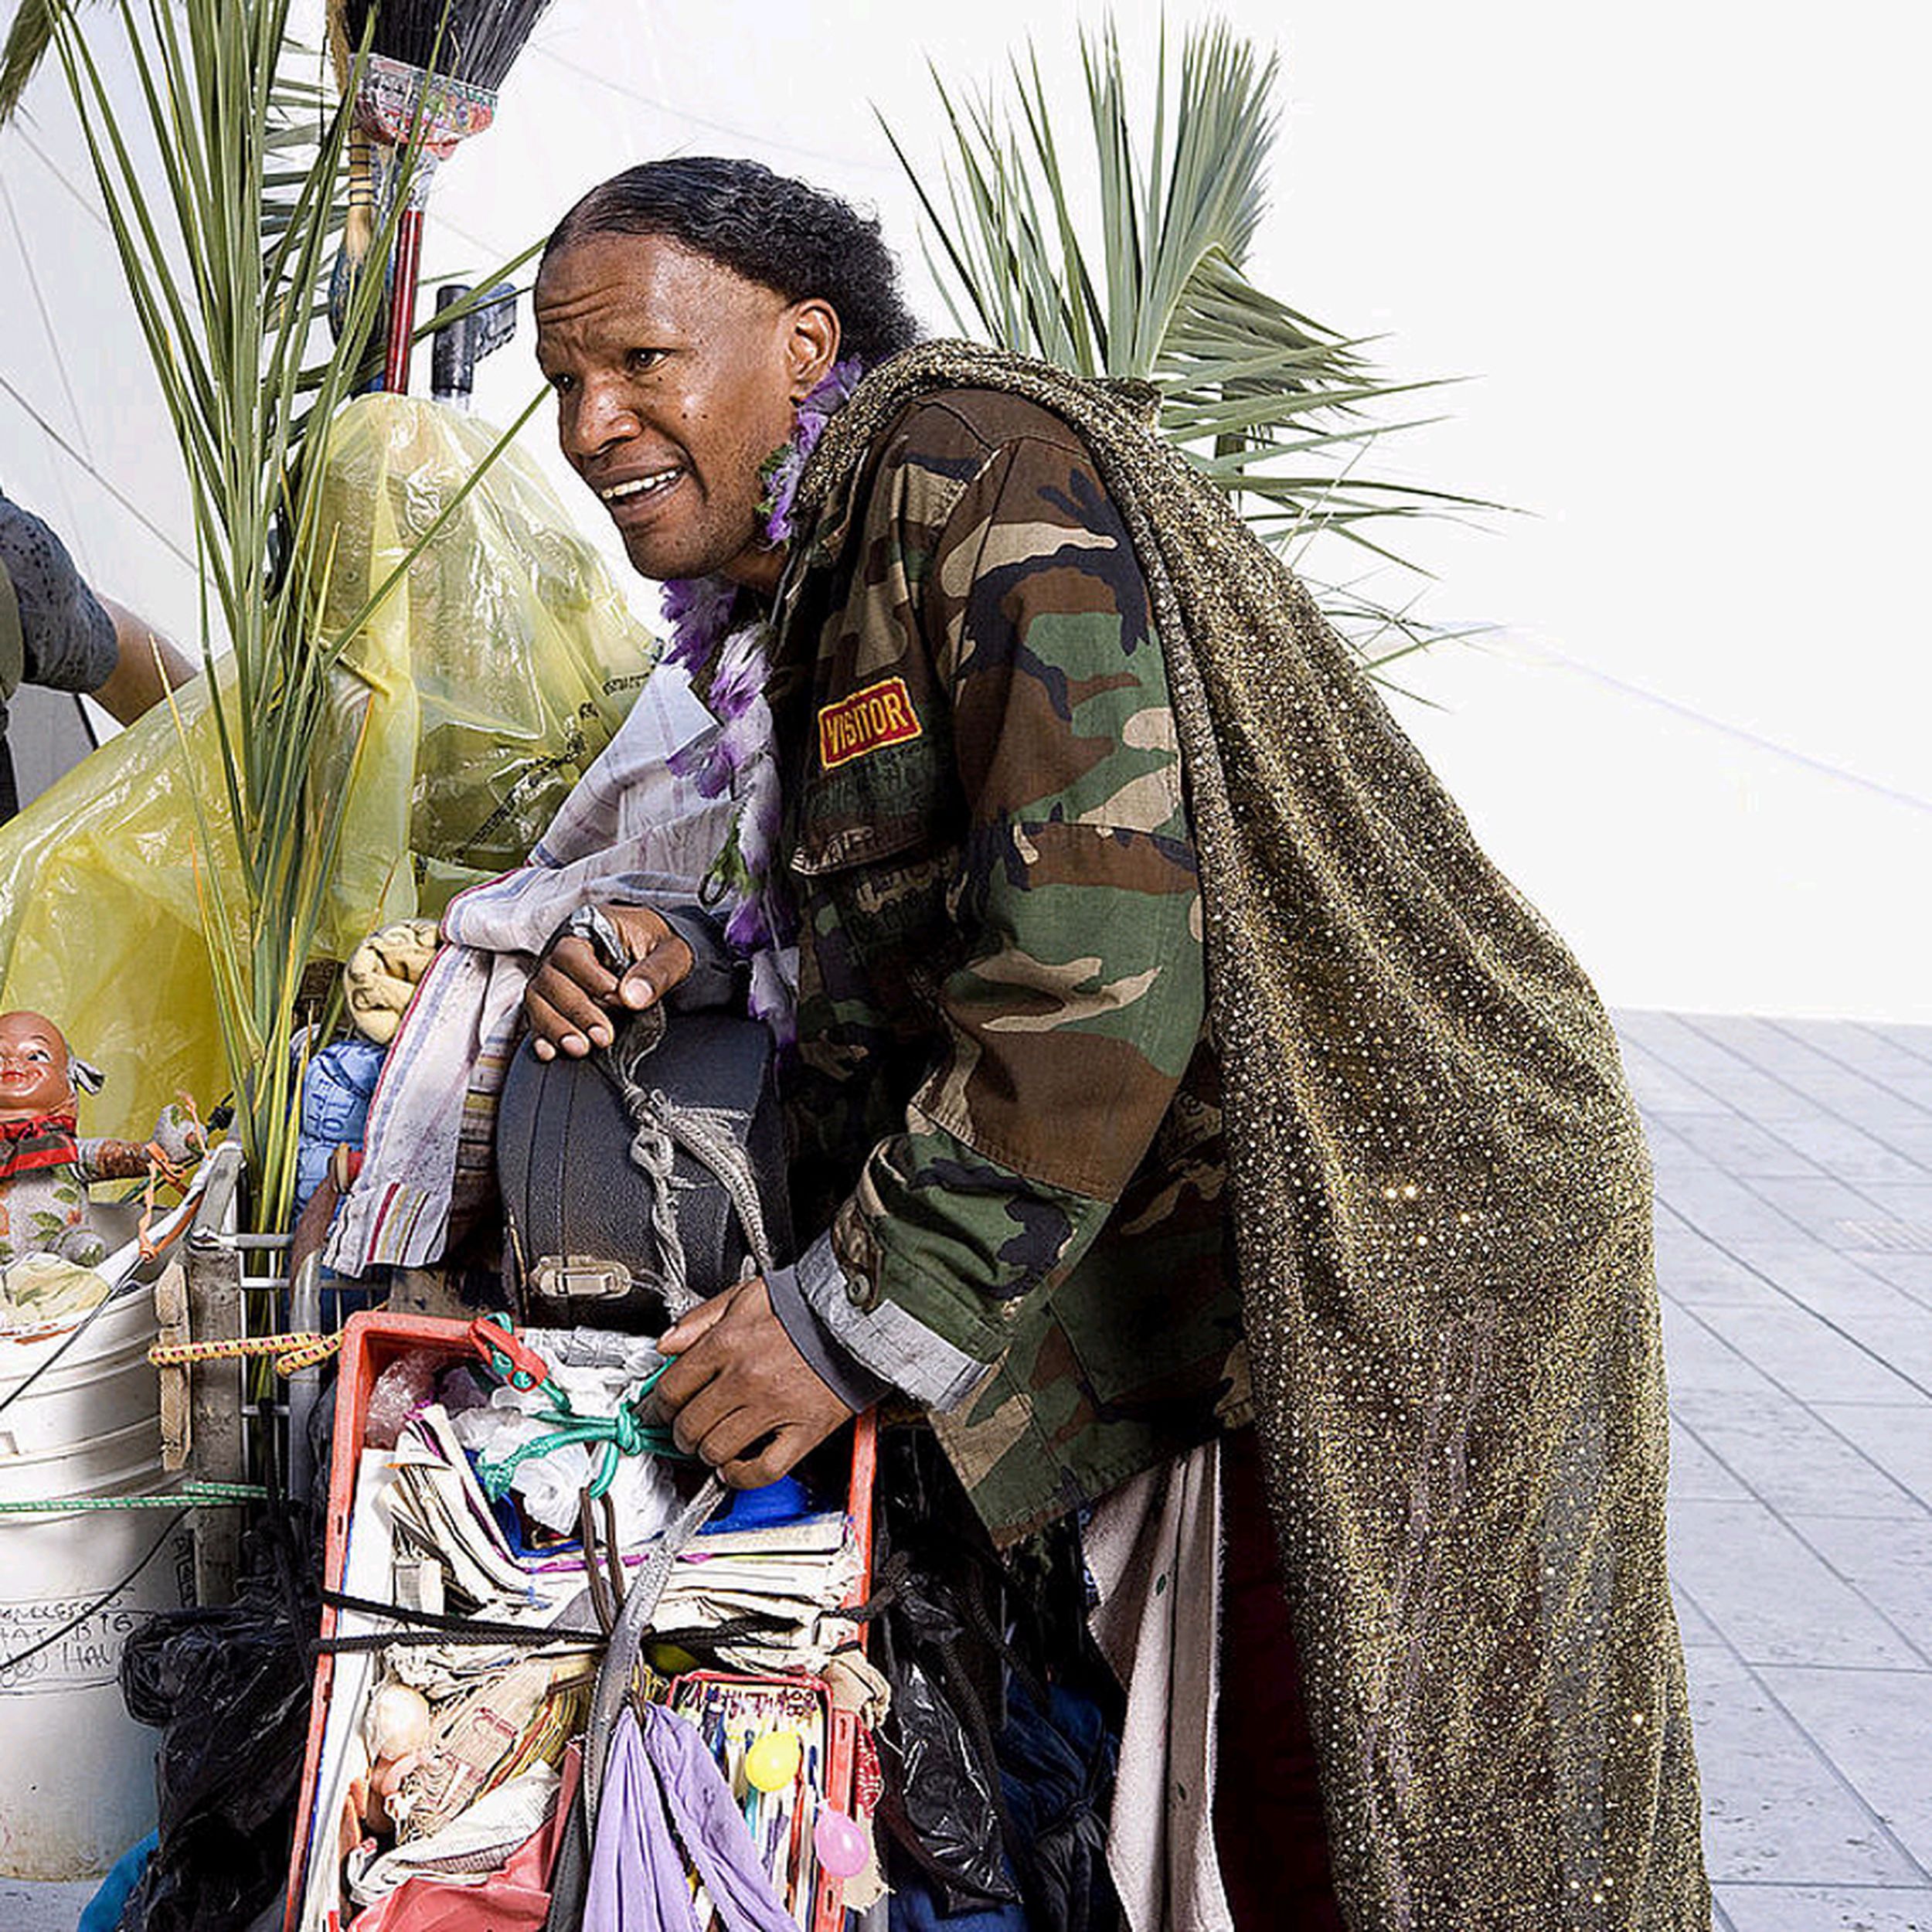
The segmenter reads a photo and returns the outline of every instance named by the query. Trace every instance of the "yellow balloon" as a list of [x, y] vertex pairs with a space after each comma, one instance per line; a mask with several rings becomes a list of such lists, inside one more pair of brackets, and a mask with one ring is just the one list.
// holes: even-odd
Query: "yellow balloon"
[[763, 1792], [775, 1792], [792, 1784], [798, 1774], [802, 1757], [801, 1741], [795, 1730], [783, 1730], [765, 1733], [748, 1749], [744, 1761], [744, 1773], [749, 1783]]

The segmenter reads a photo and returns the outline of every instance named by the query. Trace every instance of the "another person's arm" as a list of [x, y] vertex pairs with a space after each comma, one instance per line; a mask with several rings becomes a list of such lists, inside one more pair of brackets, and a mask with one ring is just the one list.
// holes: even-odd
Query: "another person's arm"
[[96, 593], [97, 600], [107, 614], [114, 631], [116, 655], [114, 668], [91, 694], [118, 723], [128, 725], [162, 700], [169, 689], [179, 687], [196, 675], [197, 668], [172, 642], [125, 606]]
[[130, 723], [163, 696], [168, 685], [180, 685], [195, 669], [175, 648], [138, 615], [89, 588], [60, 538], [41, 519], [0, 497], [0, 566], [9, 573], [20, 612], [26, 682], [94, 696], [119, 723]]

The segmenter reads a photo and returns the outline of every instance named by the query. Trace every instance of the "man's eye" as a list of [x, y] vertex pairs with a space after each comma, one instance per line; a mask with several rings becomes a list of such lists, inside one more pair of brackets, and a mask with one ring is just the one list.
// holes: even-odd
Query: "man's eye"
[[628, 362], [631, 372], [638, 374], [645, 373], [655, 368], [663, 359], [665, 352], [658, 349], [633, 349], [628, 354]]
[[36, 1047], [30, 1047], [26, 1049], [25, 1058], [32, 1062], [42, 1064], [51, 1063], [51, 1055], [45, 1049]]
[[553, 374], [549, 379], [549, 383], [554, 392], [560, 396], [569, 393], [574, 386], [574, 379], [567, 374], [560, 372]]

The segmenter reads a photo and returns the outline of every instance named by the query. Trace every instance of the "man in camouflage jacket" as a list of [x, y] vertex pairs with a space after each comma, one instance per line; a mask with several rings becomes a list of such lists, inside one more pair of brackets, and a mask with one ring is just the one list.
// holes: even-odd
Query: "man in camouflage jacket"
[[[1197, 1651], [1217, 1575], [1206, 1500], [1219, 1485], [1225, 1551], [1211, 1842], [1202, 1779], [1165, 1757], [1150, 1801], [1168, 1825], [1138, 1920], [1222, 1932], [1216, 1854], [1237, 1927], [1352, 1924], [1513, 1932], [1699, 1932], [1710, 1923], [1684, 1680], [1664, 1553], [1665, 1413], [1646, 1149], [1607, 1016], [1581, 967], [1502, 874], [1300, 587], [1199, 476], [1114, 401], [1043, 366], [938, 345], [896, 359], [830, 418], [793, 532], [784, 487], [842, 357], [876, 364], [910, 335], [873, 229], [838, 204], [743, 162], [650, 163], [593, 191], [553, 236], [536, 286], [539, 359], [557, 389], [563, 450], [609, 509], [638, 570], [768, 614], [783, 823], [770, 842], [798, 917], [796, 1262], [707, 1301], [669, 1332], [658, 1398], [681, 1443], [736, 1484], [765, 1481], [887, 1390], [923, 1403], [988, 1528], [1005, 1540], [1166, 1464], [1103, 1512], [1179, 1504], [1196, 1555], [1148, 1563], [1128, 1721], [1157, 1757], [1203, 1716], [1147, 1696], [1145, 1638]], [[620, 976], [566, 939], [533, 976], [527, 1005], [539, 1053], [586, 1053], [690, 971], [699, 943], [657, 912], [611, 908], [633, 962]]]
[[[869, 366], [913, 338], [876, 230], [838, 204], [743, 162], [649, 163], [592, 192], [553, 236], [536, 288], [539, 360], [557, 393], [564, 453], [606, 505], [641, 573], [769, 603], [783, 821], [774, 854], [796, 916], [798, 987], [787, 1088], [798, 1260], [704, 1304], [661, 1338], [675, 1360], [656, 1393], [680, 1444], [738, 1486], [769, 1482], [855, 1413], [890, 1393], [923, 1405], [986, 1528], [1005, 1543], [1251, 1417], [1226, 1204], [1218, 1068], [1207, 1029], [1200, 883], [1162, 652], [1134, 549], [1081, 440], [1049, 410], [989, 390], [945, 391], [913, 405], [877, 443], [851, 494], [789, 544], [767, 488], [841, 355]], [[1336, 1927], [1321, 1808], [1289, 1648], [1287, 1617], [1252, 1450], [1229, 1460], [1222, 1747], [1243, 1764], [1214, 1813], [1235, 1923]], [[601, 906], [632, 962], [613, 972], [582, 937], [560, 937], [532, 977], [525, 1006], [540, 1058], [609, 1044], [615, 1014], [659, 1000], [706, 959], [691, 907]]]
[[[798, 927], [797, 1040], [789, 1087], [795, 1223], [808, 1244], [794, 1266], [707, 1307], [665, 1338], [685, 1358], [660, 1386], [682, 1441], [740, 1483], [769, 1480], [849, 1413], [892, 1391], [926, 1406], [988, 1529], [1008, 1541], [1247, 1417], [1237, 1292], [1229, 1264], [1216, 1066], [1206, 1035], [1202, 907], [1163, 661], [1132, 546], [1080, 441], [1056, 417], [1014, 397], [963, 390], [915, 406], [877, 451], [859, 488], [791, 553], [764, 536], [759, 467], [839, 354], [870, 362], [911, 337], [895, 298], [869, 338], [845, 318], [879, 313], [876, 289], [813, 300], [839, 265], [819, 263], [798, 300], [762, 256], [758, 280], [732, 269], [733, 238], [676, 241], [691, 199], [714, 201], [740, 179], [726, 164], [655, 164], [595, 190], [557, 230], [538, 282], [539, 358], [558, 391], [564, 451], [607, 502], [638, 568], [659, 579], [709, 573], [771, 601], [784, 823], [778, 855]], [[540, 1052], [583, 1053], [609, 1039], [609, 1009], [658, 998], [692, 966], [692, 920], [611, 906], [637, 963], [614, 976], [580, 940], [561, 940], [533, 981], [528, 1007]], [[778, 388], [765, 413], [747, 372], [763, 367]]]

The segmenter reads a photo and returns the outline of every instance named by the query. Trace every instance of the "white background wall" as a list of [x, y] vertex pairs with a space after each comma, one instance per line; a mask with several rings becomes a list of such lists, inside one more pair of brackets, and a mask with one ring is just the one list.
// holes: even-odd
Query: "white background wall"
[[[1932, 435], [1923, 240], [1928, 29], [1922, 9], [1850, 0], [1832, 8], [1638, 0], [1609, 12], [1512, 0], [1243, 2], [1223, 10], [1285, 60], [1276, 206], [1256, 264], [1265, 285], [1350, 332], [1379, 335], [1393, 370], [1474, 378], [1437, 399], [1452, 418], [1382, 454], [1417, 481], [1508, 501], [1528, 513], [1476, 530], [1418, 530], [1410, 549], [1437, 573], [1425, 613], [1497, 627], [1484, 648], [1449, 647], [1414, 668], [1400, 714], [1464, 803], [1490, 851], [1571, 938], [1613, 1003], [1932, 1020], [1927, 881], [1932, 840], [1932, 659], [1920, 590]], [[1056, 0], [886, 7], [849, 0], [557, 0], [507, 87], [497, 128], [449, 166], [432, 209], [431, 271], [477, 270], [543, 230], [584, 186], [634, 160], [672, 151], [747, 153], [878, 206], [936, 324], [944, 320], [919, 270], [912, 201], [869, 115], [876, 100], [925, 158], [939, 152], [925, 60], [961, 83], [991, 76], [1027, 32], [1068, 90], [1061, 138], [1072, 138], [1079, 11]], [[0, 484], [61, 526], [100, 585], [192, 634], [190, 573], [127, 505], [180, 544], [186, 536], [175, 460], [123, 301], [59, 78], [36, 83], [27, 127], [0, 140], [0, 270], [8, 294], [0, 375], [73, 449], [70, 457], [0, 387]], [[534, 388], [527, 331], [485, 372], [483, 407], [505, 416]], [[1158, 12], [1138, 0], [1118, 12], [1128, 52], [1148, 71]]]

